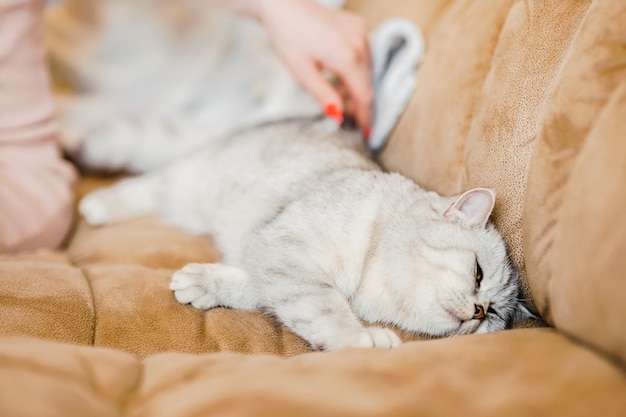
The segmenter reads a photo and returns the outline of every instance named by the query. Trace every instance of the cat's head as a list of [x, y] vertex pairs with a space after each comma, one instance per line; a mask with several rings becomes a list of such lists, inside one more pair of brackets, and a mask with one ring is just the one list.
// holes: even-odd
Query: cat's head
[[[495, 191], [483, 188], [468, 190], [456, 199], [434, 199], [425, 207], [419, 207], [396, 226], [380, 243], [380, 259], [388, 259], [381, 262], [374, 260], [374, 268], [381, 267], [377, 274], [384, 274], [384, 284], [378, 289], [381, 299], [387, 296], [398, 304], [396, 309], [386, 312], [386, 321], [394, 323], [404, 329], [434, 336], [446, 336], [502, 330], [516, 317], [531, 315], [518, 300], [518, 275], [510, 263], [504, 242], [496, 228], [488, 221], [495, 204]], [[366, 307], [364, 313], [365, 318], [374, 311]], [[379, 311], [375, 315], [385, 315]]]

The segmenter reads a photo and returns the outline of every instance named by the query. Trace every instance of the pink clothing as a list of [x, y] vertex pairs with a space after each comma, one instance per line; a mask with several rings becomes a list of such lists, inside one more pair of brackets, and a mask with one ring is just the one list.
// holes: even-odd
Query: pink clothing
[[43, 0], [0, 0], [0, 253], [21, 251], [58, 246], [66, 235], [72, 221], [73, 185], [75, 173], [71, 166], [61, 159], [57, 143], [57, 129], [54, 104], [46, 64], [43, 43]]

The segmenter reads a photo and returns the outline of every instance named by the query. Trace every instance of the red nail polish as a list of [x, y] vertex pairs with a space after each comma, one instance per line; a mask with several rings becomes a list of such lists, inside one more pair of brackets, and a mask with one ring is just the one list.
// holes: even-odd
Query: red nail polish
[[369, 126], [365, 126], [362, 130], [362, 134], [365, 141], [367, 141], [370, 137], [371, 131], [371, 127]]
[[338, 105], [334, 104], [331, 103], [326, 105], [324, 110], [326, 115], [331, 118], [335, 120], [340, 124], [342, 124], [344, 120], [343, 115]]

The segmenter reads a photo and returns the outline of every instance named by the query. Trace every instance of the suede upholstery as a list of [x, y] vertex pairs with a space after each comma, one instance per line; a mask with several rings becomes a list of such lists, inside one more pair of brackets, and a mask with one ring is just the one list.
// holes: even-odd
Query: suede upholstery
[[[626, 416], [626, 280], [626, 221], [622, 214], [626, 201], [626, 63], [626, 4], [618, 0], [537, 1], [489, 0], [351, 0], [348, 7], [364, 15], [373, 26], [391, 16], [403, 16], [417, 22], [426, 33], [427, 51], [414, 97], [379, 160], [389, 169], [405, 173], [426, 187], [450, 195], [474, 186], [493, 187], [499, 195], [493, 219], [502, 232], [524, 282], [524, 296], [547, 323], [547, 328], [518, 328], [497, 333], [424, 341], [404, 333], [405, 344], [394, 350], [346, 350], [327, 353], [311, 352], [306, 343], [262, 314], [218, 309], [203, 313], [177, 303], [167, 287], [172, 272], [186, 263], [218, 261], [220, 254], [208, 238], [187, 235], [150, 217], [94, 230], [79, 220], [65, 249], [1, 256], [0, 267], [0, 416], [190, 416], [205, 415], [256, 416], [376, 416], [380, 415], [479, 416]], [[80, 194], [113, 179], [81, 179]]]

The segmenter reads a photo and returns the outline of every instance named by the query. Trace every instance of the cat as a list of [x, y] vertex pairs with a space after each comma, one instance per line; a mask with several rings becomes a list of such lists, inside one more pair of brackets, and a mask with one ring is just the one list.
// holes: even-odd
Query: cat
[[495, 203], [495, 191], [478, 187], [455, 197], [446, 197], [424, 190], [403, 175], [384, 172], [371, 158], [358, 132], [337, 129], [330, 121], [307, 118], [268, 124], [206, 143], [202, 149], [163, 168], [90, 193], [80, 202], [79, 211], [90, 225], [102, 225], [153, 213], [191, 233], [212, 235], [224, 255], [221, 264], [189, 264], [173, 274], [170, 286], [177, 300], [203, 310], [219, 306], [248, 310], [264, 310], [309, 343], [314, 349], [329, 350], [350, 347], [397, 347], [401, 342], [395, 331], [375, 324], [388, 323], [406, 331], [438, 337], [502, 330], [525, 309], [518, 301], [518, 275], [509, 262], [503, 240], [489, 219]]
[[[86, 171], [119, 170], [141, 173], [154, 169], [195, 149], [213, 138], [218, 138], [243, 128], [292, 117], [309, 117], [322, 114], [322, 108], [298, 82], [273, 48], [269, 34], [259, 22], [210, 6], [210, 2], [159, 0], [75, 0], [62, 2], [47, 10], [45, 36], [56, 91], [63, 148], [75, 163]], [[343, 0], [317, 0], [328, 7], [342, 8]]]
[[[318, 116], [324, 114], [322, 108], [298, 82], [275, 51], [268, 33], [257, 21], [228, 13], [203, 2], [160, 0], [108, 0], [104, 2], [74, 0], [63, 2], [48, 9], [46, 15], [46, 40], [59, 110], [62, 143], [66, 153], [83, 171], [118, 170], [141, 173], [155, 169], [199, 147], [204, 143], [244, 128], [288, 118]], [[411, 96], [416, 84], [415, 72], [424, 55], [424, 40], [420, 30], [413, 22], [399, 17], [385, 21], [370, 34], [372, 66], [372, 83], [376, 94], [371, 135], [368, 143], [371, 149], [380, 151]], [[344, 0], [316, 0], [325, 7], [342, 8]]]

